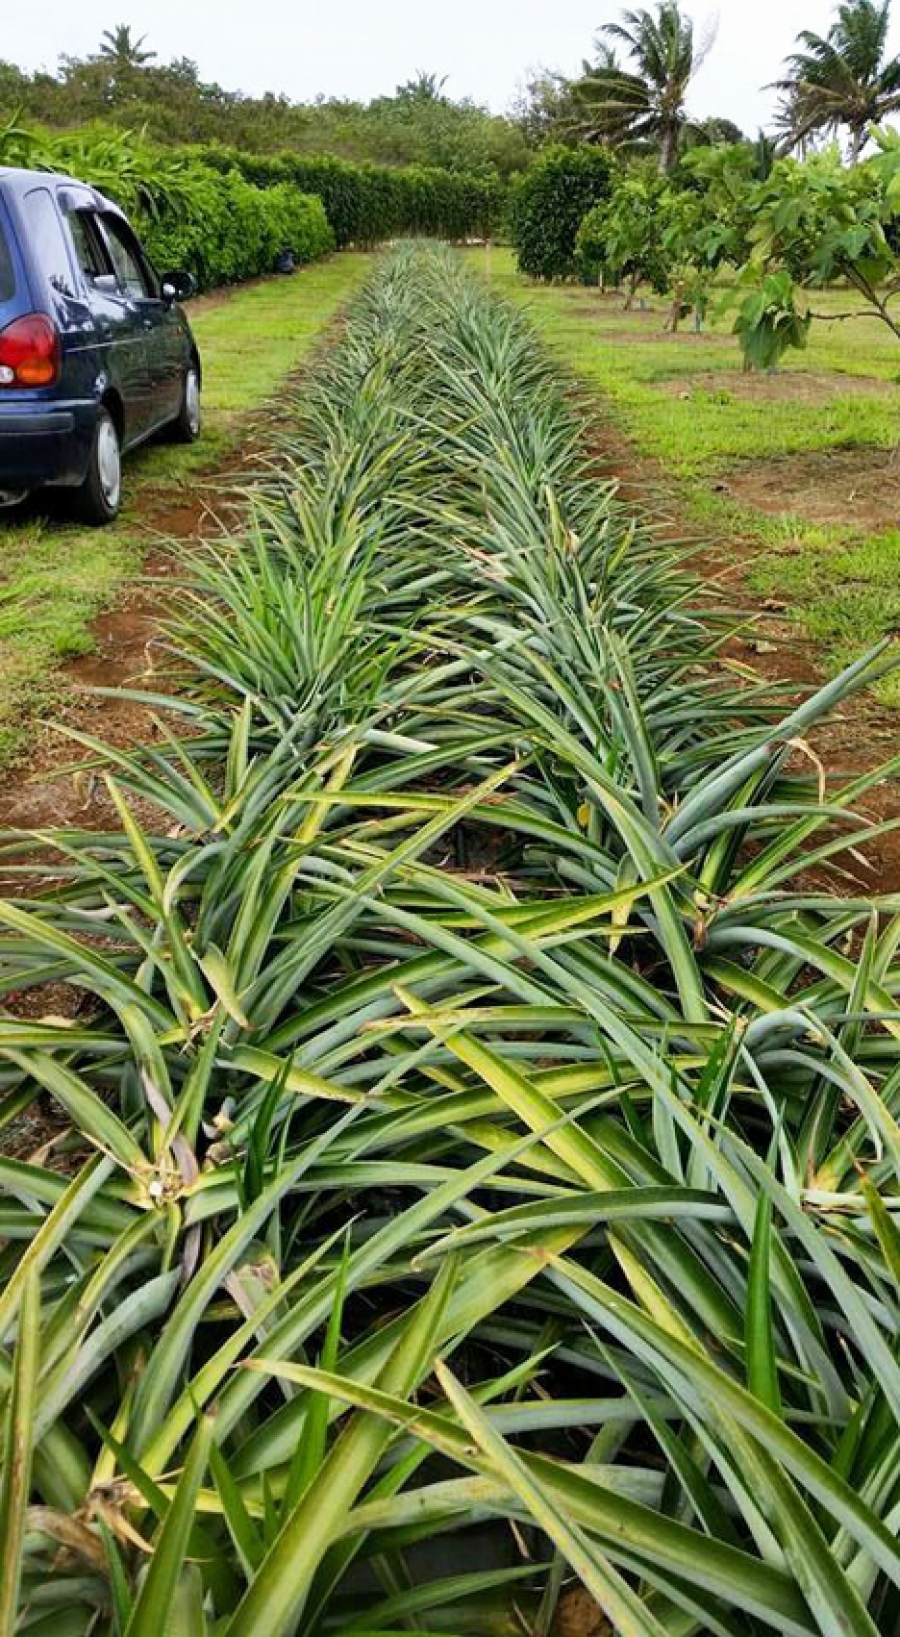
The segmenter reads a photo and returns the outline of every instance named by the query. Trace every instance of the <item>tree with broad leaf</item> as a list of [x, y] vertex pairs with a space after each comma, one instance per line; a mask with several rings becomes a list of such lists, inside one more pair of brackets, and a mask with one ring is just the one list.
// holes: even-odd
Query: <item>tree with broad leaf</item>
[[797, 38], [797, 49], [787, 60], [788, 73], [775, 86], [784, 96], [779, 122], [785, 131], [785, 148], [803, 147], [814, 135], [822, 133], [834, 138], [843, 130], [849, 131], [849, 160], [854, 165], [859, 161], [871, 126], [879, 123], [900, 106], [900, 56], [888, 57], [887, 44], [892, 0], [846, 0], [838, 8], [834, 22], [825, 36], [804, 29]]
[[745, 202], [745, 234], [750, 252], [738, 275], [737, 295], [747, 291], [735, 327], [749, 366], [773, 368], [787, 348], [805, 346], [810, 320], [816, 316], [807, 294], [803, 313], [797, 305], [796, 294], [842, 283], [859, 299], [845, 311], [820, 315], [831, 322], [864, 316], [877, 318], [900, 341], [900, 313], [895, 305], [900, 294], [900, 261], [895, 248], [900, 210], [900, 132], [877, 128], [872, 134], [880, 152], [855, 168], [844, 165], [836, 146], [803, 162], [787, 158], [778, 161], [767, 180], [751, 189]]
[[[573, 87], [581, 134], [589, 139], [640, 151], [650, 146], [657, 148], [660, 170], [670, 172], [678, 156], [679, 145], [688, 120], [686, 101], [688, 89], [713, 42], [713, 34], [698, 44], [692, 20], [683, 13], [677, 0], [658, 0], [654, 11], [643, 9], [623, 12], [620, 22], [602, 26], [599, 59]], [[615, 46], [625, 47], [630, 65], [624, 68], [615, 56]]]

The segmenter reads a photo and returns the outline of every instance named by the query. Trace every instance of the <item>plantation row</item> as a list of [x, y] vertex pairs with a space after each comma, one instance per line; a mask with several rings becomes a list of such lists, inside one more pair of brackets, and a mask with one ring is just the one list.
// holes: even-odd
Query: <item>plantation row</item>
[[298, 155], [259, 156], [216, 147], [166, 148], [109, 127], [95, 126], [85, 131], [51, 135], [12, 127], [0, 132], [0, 163], [71, 172], [98, 187], [133, 215], [152, 259], [159, 268], [183, 267], [190, 270], [202, 289], [273, 271], [277, 255], [287, 247], [300, 265], [349, 244], [370, 246], [400, 235], [430, 235], [458, 240], [488, 235], [499, 211], [500, 189], [497, 179], [422, 166], [395, 168]]
[[[591, 475], [580, 420], [528, 328], [442, 251], [405, 250], [384, 262], [353, 307], [341, 341], [293, 409], [273, 475], [239, 534], [197, 560], [195, 595], [173, 638], [174, 693], [154, 699], [185, 725], [139, 753], [105, 752], [121, 831], [45, 837], [41, 897], [0, 903], [0, 991], [26, 1001], [0, 1019], [3, 1123], [50, 1091], [93, 1153], [73, 1176], [0, 1158], [0, 1371], [4, 1418], [0, 1632], [240, 1637], [549, 1632], [563, 1584], [580, 1578], [624, 1637], [888, 1632], [900, 1615], [897, 1056], [900, 908], [811, 887], [808, 871], [880, 830], [851, 816], [874, 773], [826, 796], [789, 759], [809, 725], [874, 672], [863, 662], [778, 723], [773, 701], [714, 663], [726, 629], [692, 612], [684, 569]], [[69, 1019], [58, 1011], [60, 983], [81, 998]]]

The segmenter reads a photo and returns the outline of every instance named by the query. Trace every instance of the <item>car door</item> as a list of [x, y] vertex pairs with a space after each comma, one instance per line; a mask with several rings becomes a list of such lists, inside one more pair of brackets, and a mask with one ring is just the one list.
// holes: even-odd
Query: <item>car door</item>
[[144, 437], [152, 426], [152, 393], [146, 337], [135, 302], [124, 286], [94, 208], [69, 208], [64, 211], [76, 260], [80, 271], [94, 333], [103, 351], [103, 359], [110, 384], [117, 390], [123, 406], [125, 444], [130, 444]]
[[184, 328], [179, 314], [171, 303], [162, 299], [158, 278], [144, 255], [136, 236], [124, 218], [111, 212], [104, 212], [101, 217], [102, 227], [119, 279], [133, 304], [145, 339], [150, 387], [149, 426], [157, 426], [169, 421], [178, 413], [181, 402], [185, 364]]

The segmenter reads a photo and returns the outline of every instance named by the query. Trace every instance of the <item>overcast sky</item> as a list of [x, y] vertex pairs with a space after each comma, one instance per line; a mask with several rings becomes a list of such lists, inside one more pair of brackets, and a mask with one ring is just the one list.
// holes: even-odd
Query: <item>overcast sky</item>
[[[254, 0], [247, 6], [226, 0], [91, 0], [46, 0], [28, 5], [6, 0], [7, 21], [0, 44], [0, 56], [27, 68], [55, 69], [60, 54], [85, 55], [95, 50], [102, 31], [116, 22], [128, 22], [164, 60], [184, 55], [197, 61], [202, 77], [248, 93], [283, 92], [296, 101], [322, 94], [366, 99], [387, 91], [420, 69], [448, 75], [448, 94], [474, 97], [499, 111], [507, 108], [519, 84], [541, 65], [574, 73], [600, 25], [619, 16], [619, 0], [413, 0]], [[718, 22], [717, 40], [693, 88], [691, 107], [696, 115], [718, 114], [732, 118], [750, 132], [766, 121], [774, 99], [759, 88], [776, 77], [782, 59], [802, 26], [825, 32], [835, 9], [833, 0], [688, 0], [699, 31]], [[893, 49], [900, 54], [900, 0], [893, 26]]]

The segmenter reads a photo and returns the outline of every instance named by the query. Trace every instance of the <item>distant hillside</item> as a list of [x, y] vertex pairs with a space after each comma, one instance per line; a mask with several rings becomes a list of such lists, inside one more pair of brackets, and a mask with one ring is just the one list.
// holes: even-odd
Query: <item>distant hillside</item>
[[57, 74], [27, 73], [10, 63], [0, 60], [0, 124], [22, 119], [57, 129], [78, 127], [97, 119], [145, 132], [163, 142], [221, 143], [256, 152], [330, 153], [345, 159], [391, 165], [425, 164], [472, 172], [493, 170], [505, 177], [528, 162], [529, 145], [522, 125], [466, 100], [457, 102], [445, 96], [441, 80], [426, 74], [367, 104], [335, 99], [299, 104], [273, 92], [256, 99], [202, 80], [196, 64], [184, 58], [159, 66], [125, 28], [114, 30], [98, 54], [83, 60], [62, 57]]

